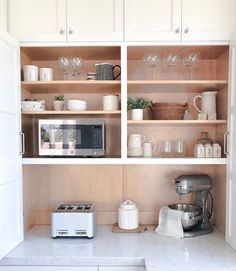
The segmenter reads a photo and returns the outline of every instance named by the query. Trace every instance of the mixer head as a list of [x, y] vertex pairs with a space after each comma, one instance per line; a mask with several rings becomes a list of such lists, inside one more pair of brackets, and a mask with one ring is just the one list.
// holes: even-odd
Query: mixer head
[[210, 191], [212, 187], [212, 179], [209, 175], [205, 174], [195, 174], [191, 175], [181, 175], [174, 179], [175, 181], [175, 189], [178, 194], [187, 194], [192, 192], [201, 191]]

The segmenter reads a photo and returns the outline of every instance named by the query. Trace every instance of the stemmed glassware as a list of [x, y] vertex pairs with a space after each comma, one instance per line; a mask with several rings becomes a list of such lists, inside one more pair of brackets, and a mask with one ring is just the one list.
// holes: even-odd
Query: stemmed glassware
[[184, 66], [190, 69], [190, 79], [192, 79], [192, 77], [193, 69], [198, 66], [198, 65], [200, 58], [200, 54], [197, 52], [194, 51], [187, 54], [187, 55], [183, 57], [182, 62]]
[[[82, 63], [82, 59], [78, 57], [70, 58], [63, 57], [59, 57], [58, 61], [59, 67], [59, 68], [63, 70], [64, 74], [64, 80], [68, 80], [69, 79], [75, 80], [79, 78], [80, 70], [81, 72]], [[71, 77], [70, 75], [71, 73]]]
[[169, 54], [163, 57], [162, 62], [164, 69], [169, 70], [170, 70], [170, 79], [172, 79], [172, 76], [174, 68], [176, 68], [181, 62], [181, 58], [179, 54], [172, 52], [174, 53], [169, 53]]
[[152, 72], [152, 80], [154, 77], [154, 68], [158, 66], [157, 65], [161, 62], [161, 59], [159, 55], [153, 52], [148, 52], [148, 53], [144, 55], [143, 60], [148, 68], [150, 68]]

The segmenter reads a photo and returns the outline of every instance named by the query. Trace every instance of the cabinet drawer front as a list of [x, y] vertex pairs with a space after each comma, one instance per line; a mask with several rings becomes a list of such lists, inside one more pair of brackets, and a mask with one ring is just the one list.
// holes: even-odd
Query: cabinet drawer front
[[98, 271], [98, 267], [94, 266], [88, 267], [90, 266], [0, 266], [0, 271]]
[[144, 5], [144, 1], [131, 0], [125, 0], [125, 39], [128, 41], [155, 41], [170, 40], [168, 41], [180, 40], [181, 36], [181, 0], [146, 0]]
[[16, 38], [17, 40], [25, 42], [64, 41], [66, 40], [66, 1], [64, 0], [22, 0], [9, 0], [9, 30], [10, 34]]
[[67, 35], [68, 41], [122, 41], [123, 37], [123, 1], [117, 0], [67, 0]]

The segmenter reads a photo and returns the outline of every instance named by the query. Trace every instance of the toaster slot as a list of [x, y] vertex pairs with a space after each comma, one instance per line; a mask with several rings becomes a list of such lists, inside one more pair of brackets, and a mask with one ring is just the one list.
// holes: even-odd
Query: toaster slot
[[57, 233], [58, 236], [64, 236], [69, 235], [69, 231], [67, 230], [58, 230]]
[[85, 230], [75, 230], [74, 234], [78, 236], [87, 236], [87, 231]]

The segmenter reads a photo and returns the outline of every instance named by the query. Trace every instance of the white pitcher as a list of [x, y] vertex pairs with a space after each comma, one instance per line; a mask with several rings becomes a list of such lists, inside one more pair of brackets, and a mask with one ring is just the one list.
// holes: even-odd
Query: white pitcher
[[130, 134], [128, 143], [128, 147], [131, 148], [141, 148], [143, 143], [145, 139], [145, 136], [138, 134]]
[[[199, 113], [209, 114], [212, 113], [216, 113], [216, 96], [217, 92], [215, 91], [207, 91], [209, 92], [204, 92], [200, 95], [195, 96], [193, 100], [194, 107], [196, 108]], [[201, 110], [197, 107], [196, 102], [196, 101], [199, 97], [201, 100]]]

